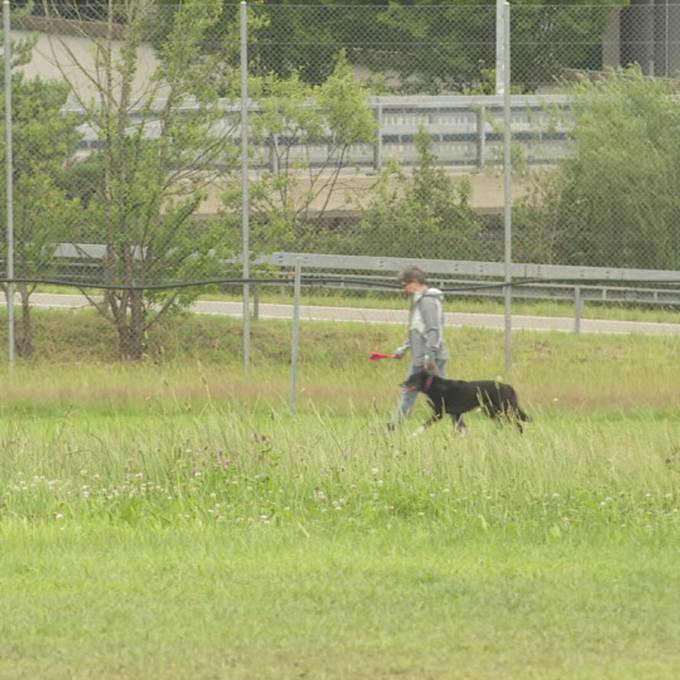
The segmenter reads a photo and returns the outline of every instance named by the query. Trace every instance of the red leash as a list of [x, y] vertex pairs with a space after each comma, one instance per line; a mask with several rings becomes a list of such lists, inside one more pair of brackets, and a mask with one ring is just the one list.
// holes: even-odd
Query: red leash
[[376, 352], [372, 352], [369, 357], [369, 361], [378, 361], [384, 359], [396, 359], [401, 358], [395, 354], [388, 354]]

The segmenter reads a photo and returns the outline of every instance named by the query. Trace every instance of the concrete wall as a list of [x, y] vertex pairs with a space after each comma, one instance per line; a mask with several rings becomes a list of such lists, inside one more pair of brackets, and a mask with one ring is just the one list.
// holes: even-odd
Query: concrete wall
[[[324, 189], [311, 204], [311, 213], [319, 212], [328, 200], [326, 211], [327, 216], [357, 215], [359, 211], [356, 201], [366, 196], [377, 180], [376, 175], [357, 174], [349, 172], [341, 175], [332, 192]], [[469, 180], [471, 190], [470, 205], [482, 214], [502, 214], [504, 206], [503, 176], [483, 172], [455, 173], [454, 180]], [[206, 188], [207, 198], [199, 208], [199, 213], [205, 215], [217, 213], [222, 209], [221, 196], [225, 188], [221, 183], [216, 182]], [[526, 194], [528, 187], [525, 181], [519, 178], [514, 178], [512, 192], [514, 201]], [[299, 183], [290, 191], [293, 197], [306, 195], [310, 188], [310, 183], [301, 176]], [[396, 179], [393, 184], [394, 189], [399, 190]], [[252, 174], [253, 181], [257, 179], [257, 174]], [[352, 200], [348, 202], [348, 195], [353, 196]]]
[[[91, 30], [89, 36], [84, 30], [79, 32], [74, 26], [70, 32], [47, 32], [37, 29], [43, 28], [38, 17], [24, 18], [12, 31], [13, 40], [18, 41], [34, 38], [37, 41], [32, 53], [32, 61], [21, 69], [27, 77], [58, 80], [68, 82], [76, 95], [86, 102], [97, 98], [96, 77], [97, 69], [101, 67], [97, 60], [97, 43], [104, 38]], [[138, 67], [133, 83], [133, 93], [139, 97], [149, 86], [150, 78], [158, 64], [151, 47], [142, 45], [139, 50]], [[114, 41], [114, 55], [119, 53], [120, 42]], [[35, 30], [26, 30], [30, 25], [37, 25]]]

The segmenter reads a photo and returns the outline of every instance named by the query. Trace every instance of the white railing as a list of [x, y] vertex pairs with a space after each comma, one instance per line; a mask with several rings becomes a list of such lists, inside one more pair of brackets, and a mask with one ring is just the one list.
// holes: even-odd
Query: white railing
[[[367, 170], [379, 170], [388, 159], [393, 158], [406, 166], [416, 164], [417, 156], [414, 137], [422, 126], [432, 136], [432, 150], [441, 165], [464, 168], [479, 168], [500, 163], [502, 159], [502, 100], [495, 96], [448, 96], [391, 96], [369, 97], [369, 105], [374, 113], [377, 131], [375, 143], [354, 146], [350, 151], [348, 164]], [[522, 148], [529, 164], [552, 165], [569, 155], [570, 101], [566, 95], [517, 95], [511, 97], [512, 140]], [[298, 158], [315, 166], [325, 165], [328, 160], [328, 147], [324, 140], [311, 147], [304, 147], [294, 138], [278, 136], [275, 144], [291, 146], [291, 159]], [[232, 135], [236, 144], [240, 138], [239, 102], [223, 100], [220, 105], [226, 114], [215, 133]], [[90, 126], [84, 124], [80, 129], [83, 136], [80, 146], [81, 153], [86, 153], [101, 146], [97, 131]], [[275, 169], [273, 149], [266, 143], [255, 156], [253, 167]], [[132, 120], [145, 120], [145, 133], [150, 139], [159, 133], [152, 114], [141, 110], [132, 114]], [[189, 113], [198, 106], [189, 100], [180, 109]], [[72, 104], [65, 109], [72, 113], [83, 114], [81, 107]], [[159, 99], [151, 110], [161, 110], [164, 101]], [[254, 103], [250, 108], [254, 115], [260, 108]]]

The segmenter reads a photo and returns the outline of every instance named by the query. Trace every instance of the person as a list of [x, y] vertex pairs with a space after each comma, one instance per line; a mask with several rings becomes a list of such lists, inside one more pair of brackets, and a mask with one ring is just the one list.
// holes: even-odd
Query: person
[[[411, 354], [410, 369], [407, 377], [420, 370], [424, 369], [445, 378], [448, 353], [444, 335], [444, 327], [443, 292], [437, 288], [429, 286], [425, 272], [417, 266], [408, 266], [399, 271], [398, 282], [405, 294], [411, 296], [407, 336], [406, 342], [394, 351], [395, 357], [402, 358], [409, 350]], [[392, 430], [411, 414], [418, 395], [418, 391], [403, 391], [399, 405], [388, 425], [388, 429]], [[458, 430], [464, 429], [465, 425], [461, 420], [456, 426]]]

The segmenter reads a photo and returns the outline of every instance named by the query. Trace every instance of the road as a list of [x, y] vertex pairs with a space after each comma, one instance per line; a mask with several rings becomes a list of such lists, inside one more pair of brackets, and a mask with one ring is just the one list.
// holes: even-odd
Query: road
[[[300, 319], [308, 321], [329, 321], [389, 324], [405, 324], [407, 320], [407, 309], [396, 310], [302, 305], [300, 309]], [[582, 319], [580, 331], [584, 333], [639, 334], [680, 334], [680, 323], [663, 323]], [[513, 331], [551, 331], [574, 332], [574, 318], [521, 315], [513, 315], [512, 321]], [[482, 314], [446, 312], [446, 322], [449, 327], [464, 326], [502, 330], [504, 326], [503, 316], [499, 314]], [[83, 296], [71, 294], [36, 294], [31, 297], [33, 307], [46, 308], [76, 309], [88, 307], [89, 303]], [[195, 313], [241, 317], [242, 305], [238, 302], [198, 301], [191, 306]], [[292, 319], [292, 304], [259, 303], [259, 317], [263, 319]]]

